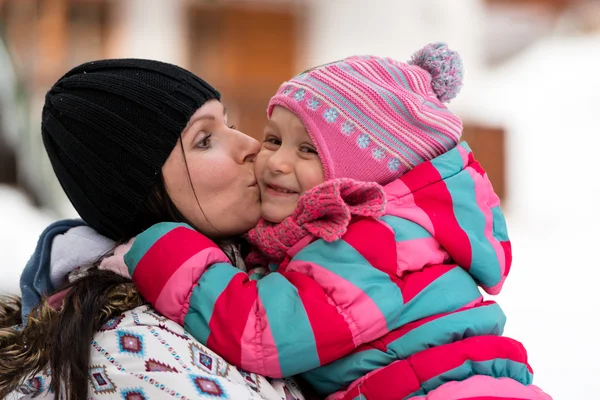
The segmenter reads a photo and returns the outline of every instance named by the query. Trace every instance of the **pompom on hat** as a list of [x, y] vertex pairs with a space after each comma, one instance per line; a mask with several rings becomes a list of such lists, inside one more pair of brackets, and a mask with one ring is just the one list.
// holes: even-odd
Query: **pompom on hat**
[[346, 178], [387, 184], [421, 163], [428, 161], [455, 147], [460, 140], [462, 132], [462, 121], [442, 104], [451, 100], [460, 92], [464, 73], [460, 56], [442, 43], [432, 43], [415, 53], [408, 63], [372, 56], [354, 56], [305, 71], [282, 85], [268, 105], [267, 114], [270, 119], [275, 106], [285, 107], [300, 118], [318, 150], [323, 166], [326, 179]]

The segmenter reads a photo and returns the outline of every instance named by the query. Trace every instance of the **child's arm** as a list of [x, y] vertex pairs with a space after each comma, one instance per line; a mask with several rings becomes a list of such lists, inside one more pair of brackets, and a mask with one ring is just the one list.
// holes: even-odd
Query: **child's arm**
[[[399, 288], [384, 270], [388, 260], [395, 264], [393, 233], [378, 239], [379, 250], [373, 249], [373, 259], [366, 258], [343, 239], [329, 244], [320, 240], [308, 246], [301, 253], [306, 259], [293, 259], [285, 273], [270, 273], [260, 281], [251, 281], [247, 274], [231, 265], [225, 255], [216, 245], [201, 234], [184, 224], [160, 223], [140, 234], [125, 259], [133, 279], [143, 296], [165, 316], [183, 325], [189, 333], [230, 362], [249, 371], [273, 377], [289, 376], [315, 368], [347, 354], [362, 343], [370, 342], [388, 332], [400, 314], [403, 303]], [[311, 253], [314, 244], [324, 242], [328, 253]]]

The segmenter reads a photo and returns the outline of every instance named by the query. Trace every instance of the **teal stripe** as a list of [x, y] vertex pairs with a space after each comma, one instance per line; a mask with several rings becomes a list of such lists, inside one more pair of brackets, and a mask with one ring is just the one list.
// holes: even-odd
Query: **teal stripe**
[[430, 101], [425, 101], [422, 103], [428, 106], [437, 110], [437, 111], [445, 113], [450, 114], [450, 111], [445, 107], [441, 107], [437, 105]]
[[[400, 114], [413, 125], [427, 132], [441, 140], [442, 140], [443, 147], [447, 150], [456, 144], [445, 134], [437, 130], [432, 127], [421, 122], [412, 116], [412, 115], [405, 106], [396, 96], [392, 95], [388, 95], [385, 93], [380, 94], [386, 101], [390, 107]], [[422, 161], [427, 161], [423, 157], [419, 155], [419, 156]], [[428, 145], [423, 144], [424, 148]]]
[[181, 227], [192, 229], [189, 225], [183, 223], [163, 222], [154, 225], [146, 230], [135, 238], [135, 240], [130, 250], [124, 255], [124, 261], [128, 267], [130, 275], [133, 276], [133, 273], [139, 262], [155, 243], [166, 234], [175, 229]]
[[434, 315], [455, 311], [481, 297], [478, 287], [471, 276], [462, 268], [457, 266], [436, 279], [427, 286], [406, 304], [398, 322], [399, 327], [411, 322]]
[[464, 311], [447, 315], [431, 321], [412, 330], [388, 345], [386, 352], [374, 349], [363, 351], [346, 356], [327, 365], [308, 372], [301, 376], [321, 394], [329, 394], [344, 389], [357, 379], [372, 371], [386, 366], [397, 360], [405, 359], [412, 355], [429, 348], [444, 345], [475, 336], [492, 335], [498, 336], [502, 334], [506, 318], [500, 307], [496, 303], [488, 306], [472, 308]]
[[388, 350], [396, 353], [396, 359], [404, 359], [412, 355], [429, 348], [455, 342], [470, 337], [476, 336], [493, 335], [498, 336], [502, 334], [507, 317], [496, 303], [489, 306], [473, 308], [441, 317], [419, 326], [388, 345]]
[[432, 165], [437, 169], [442, 179], [446, 179], [459, 173], [464, 169], [464, 163], [459, 149], [455, 147], [451, 150], [437, 157], [431, 161]]
[[266, 313], [268, 322], [277, 348], [282, 375], [285, 377], [290, 376], [318, 367], [320, 363], [315, 339], [309, 319], [296, 287], [280, 274], [275, 273], [266, 276], [261, 280], [257, 282], [258, 294]]
[[400, 326], [397, 322], [403, 307], [403, 297], [399, 288], [388, 275], [372, 266], [359, 252], [346, 242], [342, 240], [329, 243], [319, 239], [301, 250], [294, 258], [293, 262], [300, 262], [304, 261], [316, 264], [332, 272], [342, 279], [349, 282], [364, 293], [374, 302], [385, 318], [389, 331]]
[[393, 229], [396, 242], [414, 240], [418, 239], [431, 238], [432, 236], [427, 230], [420, 225], [406, 219], [390, 215], [386, 215], [380, 218]]
[[493, 235], [497, 240], [502, 241], [508, 241], [509, 239], [507, 229], [506, 221], [503, 213], [500, 206], [491, 208], [493, 219]]
[[209, 267], [200, 278], [199, 283], [194, 289], [190, 298], [190, 308], [184, 320], [184, 328], [205, 346], [211, 332], [209, 326], [215, 304], [236, 274], [244, 273], [228, 263], [216, 263]]
[[325, 366], [307, 372], [301, 375], [319, 394], [326, 395], [345, 389], [354, 381], [370, 372], [386, 366], [397, 360], [396, 356], [391, 352], [384, 352], [375, 349], [371, 349], [351, 354]]
[[525, 364], [506, 359], [496, 359], [482, 362], [468, 361], [458, 367], [443, 373], [421, 384], [421, 389], [404, 398], [408, 399], [415, 396], [424, 395], [436, 389], [445, 383], [452, 381], [462, 381], [474, 375], [479, 375], [490, 376], [496, 378], [511, 378], [524, 385], [531, 385], [533, 377]]
[[[455, 115], [451, 112], [445, 107], [441, 108], [431, 102], [425, 100], [427, 99], [411, 89], [408, 83], [408, 79], [407, 79], [403, 70], [395, 68], [395, 70], [402, 78], [406, 83], [407, 87], [421, 102], [430, 106], [434, 108], [439, 111], [451, 116]], [[441, 138], [445, 138], [447, 142], [446, 144], [450, 146], [454, 146], [455, 144], [450, 138], [445, 135], [433, 130], [435, 132], [441, 135]]]
[[[388, 71], [390, 75], [398, 85], [403, 87], [407, 90], [412, 92], [412, 89], [406, 78], [404, 74], [400, 73], [400, 74], [396, 73], [399, 72], [397, 68], [391, 68], [391, 64], [385, 59], [380, 59], [376, 61], [381, 67]], [[416, 93], [415, 92], [415, 96], [422, 100], [424, 98]]]
[[[475, 182], [469, 173], [465, 170], [444, 180], [452, 199], [454, 214], [459, 225], [467, 235], [471, 245], [472, 257], [471, 266], [464, 266], [469, 268], [471, 275], [485, 287], [492, 287], [499, 283], [501, 279], [500, 265], [496, 252], [489, 240], [485, 237], [486, 219], [476, 200]], [[443, 175], [448, 173], [443, 168], [449, 168], [450, 163], [438, 163], [437, 158], [431, 162]], [[460, 157], [457, 151], [453, 157]]]

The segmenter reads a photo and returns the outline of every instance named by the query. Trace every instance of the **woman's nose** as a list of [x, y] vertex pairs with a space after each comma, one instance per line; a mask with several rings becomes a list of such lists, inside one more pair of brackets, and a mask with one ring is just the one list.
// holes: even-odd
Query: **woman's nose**
[[249, 162], [253, 162], [261, 146], [259, 142], [255, 139], [247, 135], [240, 132], [240, 139], [241, 143], [238, 143], [240, 150], [241, 148], [240, 157], [240, 161], [243, 163]]

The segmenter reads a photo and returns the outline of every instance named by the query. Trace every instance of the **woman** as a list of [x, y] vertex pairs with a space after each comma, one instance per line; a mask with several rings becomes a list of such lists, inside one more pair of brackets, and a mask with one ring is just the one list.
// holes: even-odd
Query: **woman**
[[[188, 71], [172, 65], [146, 60], [107, 60], [83, 64], [70, 71], [57, 82], [47, 94], [42, 116], [43, 141], [55, 173], [72, 204], [89, 227], [70, 221], [50, 227], [42, 236], [36, 253], [22, 276], [24, 328], [7, 327], [17, 320], [20, 302], [5, 300], [0, 312], [0, 351], [0, 398], [14, 391], [75, 399], [86, 398], [272, 398], [303, 397], [291, 381], [268, 381], [262, 377], [236, 370], [189, 336], [176, 324], [163, 318], [146, 305], [129, 279], [113, 272], [123, 268], [109, 256], [116, 244], [124, 242], [159, 221], [186, 222], [221, 246], [237, 267], [244, 268], [241, 255], [244, 249], [237, 237], [254, 227], [259, 218], [259, 196], [252, 165], [260, 143], [227, 125], [226, 112], [215, 89]], [[28, 313], [41, 296], [70, 281], [63, 289]]]

